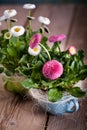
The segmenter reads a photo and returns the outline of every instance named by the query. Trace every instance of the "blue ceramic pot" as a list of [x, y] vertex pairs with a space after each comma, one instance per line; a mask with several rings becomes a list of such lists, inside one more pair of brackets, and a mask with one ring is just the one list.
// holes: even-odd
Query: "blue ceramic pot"
[[47, 96], [47, 95], [42, 92], [40, 91], [42, 90], [31, 89], [30, 92], [31, 96], [39, 103], [44, 110], [52, 114], [58, 115], [62, 115], [66, 113], [71, 113], [75, 112], [79, 109], [79, 105], [78, 100], [77, 98], [70, 95], [64, 95], [61, 99], [56, 102], [52, 102], [48, 101]]

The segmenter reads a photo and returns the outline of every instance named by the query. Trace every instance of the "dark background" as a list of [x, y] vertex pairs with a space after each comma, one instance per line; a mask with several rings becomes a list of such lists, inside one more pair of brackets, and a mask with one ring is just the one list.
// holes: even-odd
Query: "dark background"
[[87, 0], [0, 0], [0, 4], [18, 4], [31, 3], [36, 3], [34, 4], [38, 3], [36, 4], [41, 3], [80, 3], [78, 4], [83, 3], [87, 3]]

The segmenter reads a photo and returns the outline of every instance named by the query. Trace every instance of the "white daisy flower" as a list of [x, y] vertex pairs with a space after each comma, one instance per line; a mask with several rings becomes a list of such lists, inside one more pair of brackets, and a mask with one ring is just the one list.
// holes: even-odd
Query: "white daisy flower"
[[28, 4], [24, 4], [23, 8], [26, 9], [35, 9], [36, 7], [36, 5], [34, 4], [26, 3]]
[[15, 37], [16, 37], [20, 36], [24, 34], [25, 30], [23, 26], [13, 26], [10, 31], [11, 35]]
[[6, 32], [4, 35], [5, 40], [6, 39], [10, 39], [12, 35], [11, 34], [10, 32]]
[[4, 15], [0, 17], [0, 21], [3, 21], [7, 19]]
[[33, 56], [37, 56], [40, 52], [41, 51], [41, 47], [39, 45], [33, 48], [33, 49], [29, 47], [28, 49], [28, 53]]
[[17, 13], [18, 12], [14, 9], [10, 9], [12, 10], [6, 10], [4, 11], [4, 15], [7, 19], [16, 15]]
[[45, 24], [45, 25], [49, 25], [50, 23], [50, 22], [49, 18], [41, 16], [39, 16], [38, 19], [39, 22]]

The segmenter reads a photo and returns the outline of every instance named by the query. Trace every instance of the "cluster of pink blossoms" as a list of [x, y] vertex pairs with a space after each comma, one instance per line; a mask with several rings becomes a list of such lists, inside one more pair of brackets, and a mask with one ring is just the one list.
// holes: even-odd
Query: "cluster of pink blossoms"
[[[63, 67], [62, 63], [58, 62], [60, 61], [54, 60], [50, 60], [48, 61], [43, 65], [42, 69], [42, 73], [44, 77], [50, 80], [54, 80], [60, 77], [61, 77], [61, 76], [63, 73]], [[33, 37], [30, 39], [28, 52], [30, 52], [28, 53], [34, 56], [38, 55], [39, 54], [41, 50], [40, 43], [42, 38], [41, 34], [34, 34], [36, 35], [32, 36]], [[60, 35], [52, 36], [49, 38], [49, 42], [53, 42], [55, 45], [56, 43], [55, 42], [60, 42], [66, 38], [67, 37], [63, 34]], [[70, 46], [68, 49], [69, 54], [72, 55], [76, 54], [76, 48], [74, 46]], [[32, 54], [31, 52], [32, 50]]]

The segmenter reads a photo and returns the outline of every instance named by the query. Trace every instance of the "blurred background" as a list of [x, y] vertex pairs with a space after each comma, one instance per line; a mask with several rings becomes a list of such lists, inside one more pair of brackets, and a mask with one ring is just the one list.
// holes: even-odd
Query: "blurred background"
[[30, 0], [0, 0], [0, 4], [18, 4], [31, 3], [38, 3], [36, 4], [43, 3], [80, 3], [78, 4], [83, 3], [87, 3], [87, 0], [32, 0], [34, 1]]

